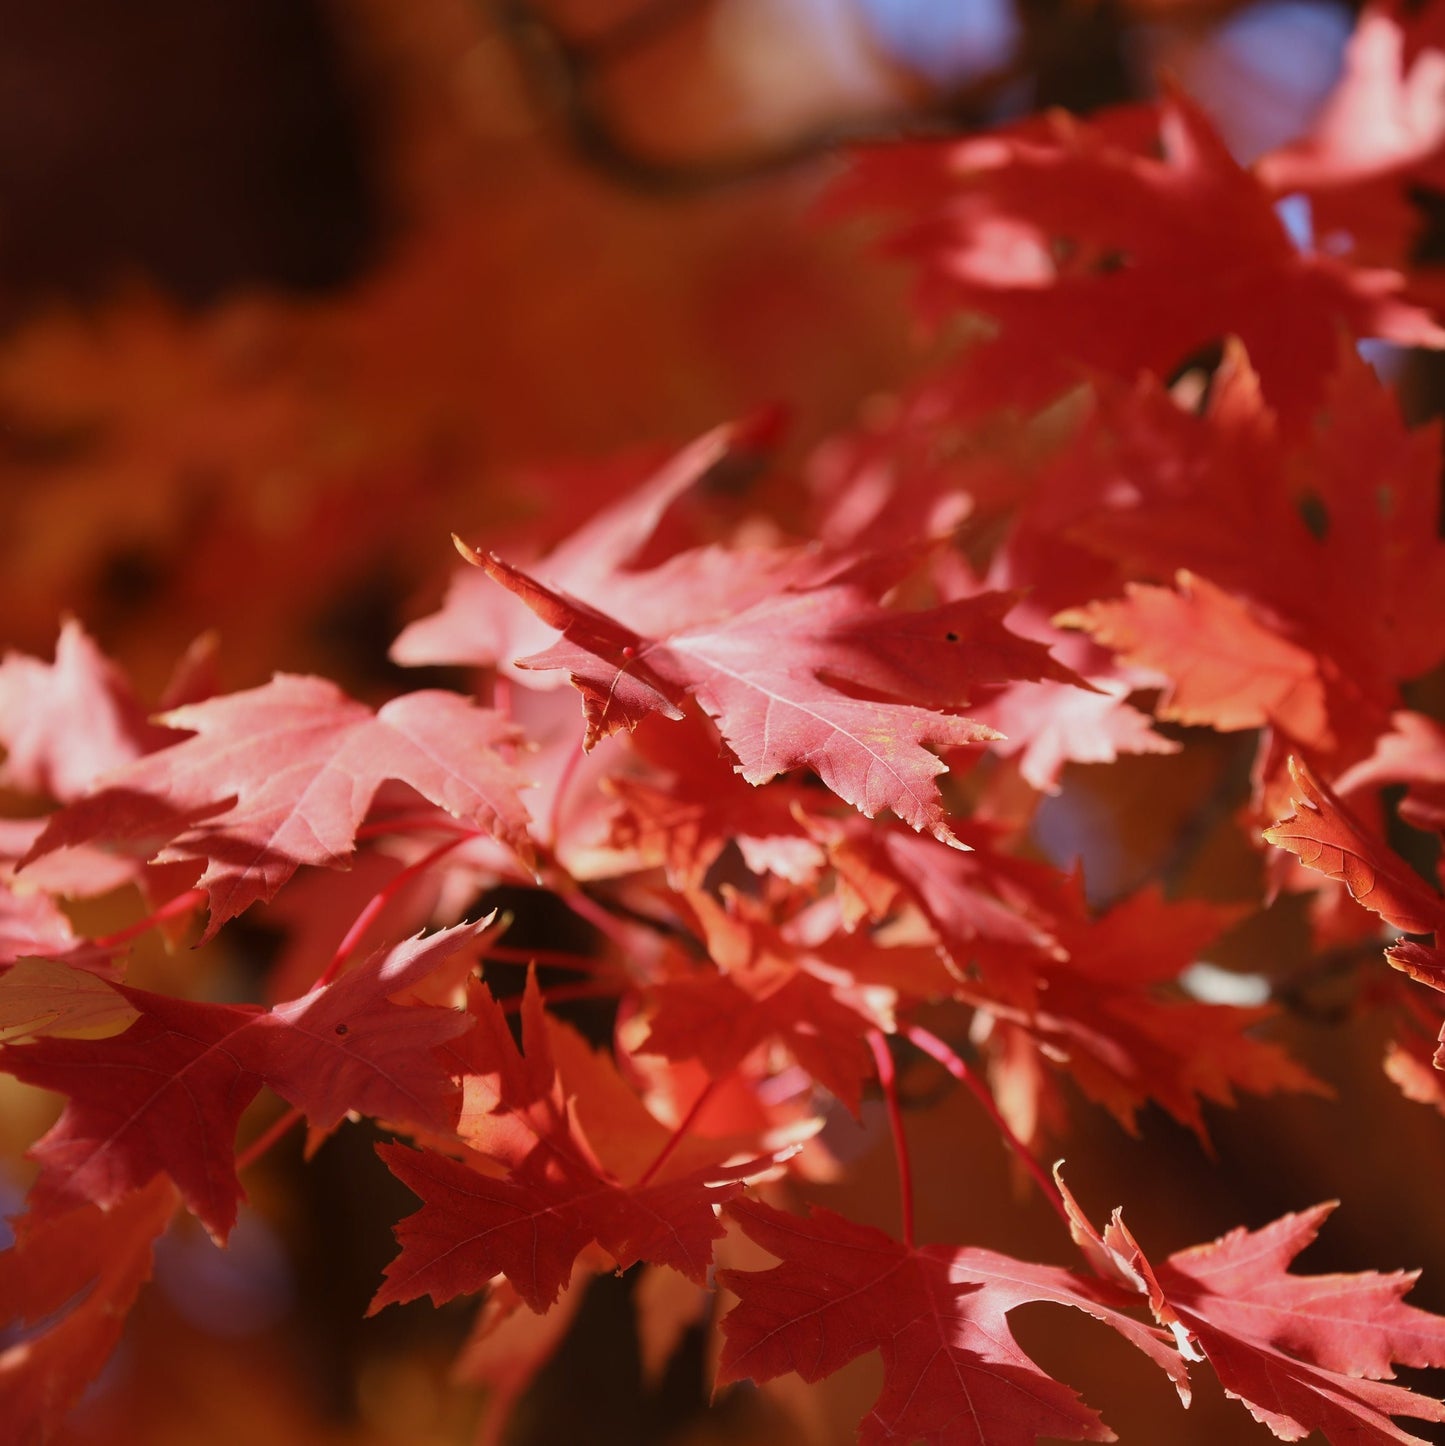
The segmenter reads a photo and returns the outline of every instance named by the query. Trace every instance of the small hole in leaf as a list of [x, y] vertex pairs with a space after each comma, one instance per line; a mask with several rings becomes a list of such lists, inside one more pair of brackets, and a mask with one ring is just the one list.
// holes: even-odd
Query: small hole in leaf
[[1299, 504], [1300, 513], [1309, 531], [1316, 540], [1324, 541], [1328, 536], [1330, 531], [1330, 516], [1324, 501], [1315, 493], [1309, 492], [1302, 497]]
[[335, 1028], [335, 1033], [340, 1036], [346, 1035], [349, 1031], [348, 1025], [344, 1023], [340, 1023]]
[[945, 635], [947, 642], [954, 643], [960, 641], [959, 635], [955, 631], [950, 630]]

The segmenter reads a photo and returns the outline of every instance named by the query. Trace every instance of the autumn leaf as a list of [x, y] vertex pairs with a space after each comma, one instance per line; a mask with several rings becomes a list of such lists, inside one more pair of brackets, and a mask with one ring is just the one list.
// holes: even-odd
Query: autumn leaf
[[0, 1389], [6, 1401], [6, 1430], [17, 1443], [49, 1440], [86, 1387], [100, 1371], [120, 1336], [130, 1307], [151, 1273], [154, 1240], [166, 1229], [177, 1207], [176, 1190], [159, 1178], [104, 1211], [92, 1204], [40, 1220], [24, 1219], [18, 1241], [0, 1255], [0, 1325], [5, 1327], [5, 1344], [0, 1349]]
[[7, 753], [0, 771], [0, 784], [67, 802], [83, 795], [99, 776], [178, 739], [176, 730], [154, 725], [121, 670], [103, 655], [78, 622], [69, 618], [61, 628], [53, 665], [12, 651], [0, 663], [0, 741]]
[[1109, 1442], [1115, 1436], [1073, 1391], [1044, 1372], [1020, 1348], [1007, 1326], [1008, 1312], [1028, 1302], [1043, 1301], [1079, 1309], [1113, 1327], [1172, 1377], [1187, 1401], [1186, 1376], [1177, 1356], [1146, 1327], [1108, 1305], [1088, 1282], [1056, 1267], [1028, 1264], [982, 1248], [911, 1247], [817, 1207], [804, 1219], [750, 1199], [729, 1204], [727, 1216], [783, 1263], [766, 1272], [719, 1271], [719, 1283], [741, 1299], [723, 1320], [725, 1344], [718, 1371], [719, 1385], [748, 1378], [762, 1383], [790, 1370], [814, 1382], [874, 1349], [882, 1353], [883, 1391], [859, 1427], [862, 1446], [923, 1440], [941, 1446], [1029, 1446], [1040, 1436]]
[[1212, 1242], [1177, 1252], [1154, 1268], [1117, 1212], [1101, 1237], [1058, 1179], [1076, 1240], [1091, 1263], [1107, 1277], [1138, 1291], [1160, 1324], [1173, 1331], [1190, 1360], [1207, 1359], [1227, 1392], [1280, 1439], [1294, 1442], [1319, 1429], [1334, 1446], [1416, 1442], [1419, 1438], [1399, 1430], [1389, 1418], [1398, 1415], [1431, 1421], [1445, 1420], [1445, 1404], [1390, 1384], [1394, 1365], [1445, 1365], [1445, 1319], [1403, 1303], [1418, 1273], [1398, 1272], [1298, 1276], [1288, 1272], [1292, 1262], [1313, 1240], [1334, 1203], [1285, 1216], [1256, 1231], [1239, 1228]]
[[1332, 1442], [1414, 1440], [1387, 1420], [1393, 1414], [1434, 1421], [1445, 1420], [1445, 1405], [1396, 1386], [1379, 1383], [1393, 1378], [1392, 1362], [1415, 1366], [1445, 1366], [1445, 1321], [1402, 1302], [1417, 1276], [1407, 1273], [1295, 1277], [1284, 1272], [1335, 1206], [1324, 1205], [1281, 1219], [1259, 1231], [1235, 1230], [1215, 1242], [1171, 1255], [1156, 1273], [1166, 1303], [1207, 1355], [1223, 1386], [1281, 1439], [1298, 1440], [1317, 1428]]
[[[793, 939], [742, 897], [733, 896], [721, 907], [705, 894], [694, 894], [689, 902], [700, 923], [710, 961], [694, 968], [682, 962], [647, 991], [649, 1032], [639, 1049], [676, 1060], [699, 1059], [711, 1078], [726, 1076], [755, 1051], [770, 1043], [780, 1045], [812, 1077], [857, 1114], [863, 1081], [873, 1073], [873, 1059], [866, 1041], [868, 1031], [892, 1028], [891, 1010], [882, 991], [863, 988], [863, 982], [829, 958], [830, 950]], [[938, 968], [935, 976], [946, 984], [947, 976]]]
[[115, 843], [138, 841], [157, 862], [200, 865], [199, 885], [208, 895], [210, 916], [205, 938], [257, 900], [270, 900], [300, 865], [342, 867], [354, 849], [356, 832], [383, 781], [399, 779], [460, 820], [504, 840], [528, 858], [527, 813], [517, 792], [522, 781], [497, 749], [515, 735], [506, 720], [451, 693], [428, 691], [401, 695], [374, 713], [319, 678], [280, 675], [262, 687], [179, 709], [165, 715], [168, 725], [196, 735], [108, 774], [95, 791], [53, 817], [28, 857], [37, 858], [56, 848], [99, 840]]
[[[716, 428], [661, 463], [641, 465], [629, 458], [614, 466], [589, 468], [586, 490], [616, 490], [615, 470], [631, 485], [533, 564], [533, 571], [580, 600], [603, 605], [617, 576], [635, 567], [673, 502], [731, 464], [756, 462], [769, 434], [766, 417], [753, 422]], [[494, 587], [473, 567], [462, 567], [452, 578], [441, 610], [409, 625], [394, 642], [390, 656], [402, 665], [457, 664], [503, 668], [509, 676], [531, 687], [560, 686], [562, 681], [513, 667], [515, 657], [542, 649], [551, 639], [550, 629], [515, 596]]]
[[946, 767], [928, 748], [985, 743], [994, 732], [944, 709], [963, 708], [979, 688], [1017, 678], [1072, 678], [1039, 644], [1012, 635], [1001, 622], [1012, 600], [987, 594], [919, 612], [896, 612], [877, 603], [878, 584], [897, 581], [897, 569], [866, 563], [823, 563], [807, 552], [731, 553], [707, 549], [683, 554], [618, 589], [608, 614], [579, 602], [494, 557], [476, 561], [564, 635], [556, 645], [523, 661], [530, 668], [565, 668], [584, 697], [589, 744], [623, 728], [632, 729], [651, 712], [678, 720], [689, 695], [713, 718], [747, 782], [758, 785], [794, 768], [811, 768], [835, 793], [870, 817], [888, 807], [915, 828], [951, 840], [934, 780]]
[[369, 1313], [428, 1293], [436, 1304], [479, 1289], [502, 1274], [532, 1311], [547, 1311], [570, 1280], [576, 1258], [595, 1241], [624, 1269], [639, 1260], [670, 1266], [699, 1284], [705, 1279], [713, 1243], [722, 1233], [715, 1207], [736, 1194], [742, 1180], [769, 1167], [770, 1159], [690, 1166], [685, 1156], [630, 1183], [617, 1179], [592, 1149], [560, 1087], [539, 991], [532, 975], [523, 1006], [523, 1051], [517, 1049], [498, 1005], [482, 992], [471, 1003], [477, 1025], [469, 1053], [479, 1071], [463, 1076], [464, 1103], [458, 1132], [465, 1159], [393, 1144], [377, 1148], [391, 1171], [422, 1200], [422, 1207], [395, 1226], [400, 1253], [388, 1266]]
[[233, 1157], [235, 1132], [243, 1112], [265, 1083], [303, 1111], [318, 1130], [332, 1129], [347, 1110], [443, 1129], [454, 1123], [459, 1102], [456, 1085], [432, 1050], [468, 1027], [460, 1011], [390, 1000], [411, 990], [479, 935], [482, 925], [462, 925], [379, 952], [329, 984], [267, 1012], [250, 1007], [190, 1002], [116, 984], [110, 988], [138, 1016], [123, 1033], [99, 1040], [45, 1038], [0, 1050], [0, 1067], [29, 1083], [64, 1092], [71, 1098], [59, 1121], [31, 1151], [42, 1170], [31, 1195], [33, 1207], [46, 1212], [75, 1208], [88, 1200], [110, 1208], [162, 1172], [171, 1178], [187, 1205], [219, 1241], [229, 1235], [241, 1195]]
[[[1047, 946], [981, 939], [974, 945], [981, 979], [959, 986], [958, 995], [976, 1004], [1002, 1032], [994, 1072], [1000, 1090], [1025, 1098], [1043, 1088], [1045, 1076], [1021, 1049], [1025, 1039], [1054, 1069], [1068, 1075], [1090, 1099], [1106, 1107], [1126, 1129], [1135, 1130], [1138, 1108], [1151, 1099], [1206, 1141], [1203, 1101], [1230, 1106], [1238, 1089], [1264, 1095], [1288, 1090], [1328, 1095], [1328, 1089], [1278, 1045], [1256, 1034], [1274, 1012], [1270, 1007], [1203, 1003], [1183, 996], [1176, 982], [1205, 946], [1239, 918], [1236, 910], [1195, 900], [1166, 901], [1156, 889], [1146, 889], [1093, 918], [1082, 908], [1056, 915]], [[1033, 999], [1020, 1001], [1016, 987], [996, 985], [1012, 972], [1034, 982]], [[1031, 1117], [1048, 1112], [1045, 1103], [1035, 1097], [1020, 1109]]]
[[1291, 773], [1295, 786], [1296, 811], [1264, 831], [1266, 840], [1297, 855], [1308, 867], [1344, 884], [1358, 902], [1405, 932], [1425, 934], [1445, 927], [1445, 901], [1432, 891], [1381, 840], [1369, 834], [1327, 786], [1314, 777], [1303, 762], [1291, 760]]
[[[1292, 748], [1342, 771], [1366, 757], [1400, 702], [1400, 684], [1433, 668], [1442, 656], [1441, 633], [1431, 622], [1445, 605], [1445, 553], [1435, 529], [1441, 444], [1437, 427], [1406, 427], [1397, 400], [1361, 359], [1342, 349], [1325, 381], [1323, 403], [1308, 433], [1291, 435], [1267, 403], [1243, 348], [1229, 344], [1200, 411], [1188, 410], [1155, 380], [1097, 384], [1078, 440], [1045, 471], [991, 575], [1010, 586], [1036, 576], [1064, 621], [1172, 683], [1161, 704], [1162, 716], [1223, 729], [1278, 727]], [[1260, 770], [1261, 811], [1277, 808], [1288, 785], [1280, 769]]]
[[1057, 111], [990, 134], [874, 150], [858, 158], [840, 193], [848, 209], [885, 207], [905, 214], [888, 247], [919, 266], [921, 307], [933, 319], [954, 311], [977, 311], [998, 322], [983, 379], [1001, 403], [1041, 404], [1086, 374], [1102, 372], [1132, 382], [1141, 370], [1167, 377], [1204, 347], [1238, 335], [1255, 361], [1267, 396], [1293, 431], [1303, 425], [1320, 400], [1338, 331], [1435, 347], [1445, 339], [1424, 308], [1411, 302], [1398, 272], [1350, 267], [1322, 251], [1297, 249], [1274, 208], [1276, 196], [1234, 160], [1198, 105], [1173, 87], [1156, 107], [1136, 107], [1084, 121]]
[[1165, 672], [1173, 681], [1156, 709], [1159, 717], [1186, 724], [1212, 726], [1224, 732], [1276, 725], [1293, 737], [1314, 742], [1328, 740], [1323, 684], [1315, 656], [1255, 620], [1248, 607], [1206, 580], [1180, 571], [1173, 590], [1129, 583], [1124, 600], [1095, 602], [1057, 615], [1058, 625], [1082, 628], [1129, 663]]
[[0, 974], [0, 1044], [46, 1035], [96, 1037], [118, 1033], [137, 1018], [137, 1011], [100, 975], [56, 960], [43, 958], [23, 958]]

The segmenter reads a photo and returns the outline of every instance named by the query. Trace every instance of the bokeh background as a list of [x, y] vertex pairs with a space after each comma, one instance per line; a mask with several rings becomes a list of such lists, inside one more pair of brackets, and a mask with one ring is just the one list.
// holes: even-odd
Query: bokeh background
[[[367, 698], [426, 681], [389, 665], [386, 648], [404, 623], [435, 606], [453, 562], [449, 536], [568, 521], [556, 466], [672, 441], [775, 401], [788, 405], [793, 458], [928, 364], [904, 305], [905, 279], [872, 255], [867, 222], [824, 222], [818, 205], [850, 139], [973, 128], [1056, 103], [1082, 110], [1150, 93], [1166, 69], [1202, 100], [1244, 160], [1302, 129], [1337, 76], [1353, 12], [1333, 0], [1266, 0], [1250, 5], [1138, 0], [135, 0], [120, 8], [95, 0], [0, 1], [0, 644], [48, 657], [61, 616], [75, 613], [152, 697], [195, 636], [215, 629], [222, 686], [251, 686], [278, 669], [321, 672]], [[408, 1202], [358, 1129], [341, 1131], [308, 1165], [285, 1146], [249, 1181], [253, 1202], [226, 1256], [186, 1230], [168, 1238], [125, 1343], [65, 1438], [78, 1442], [444, 1443], [473, 1439], [481, 1395], [450, 1378], [471, 1307], [363, 1313]], [[1077, 1138], [1069, 1181], [1096, 1214], [1122, 1201], [1139, 1236], [1163, 1251], [1348, 1190], [1348, 1205], [1307, 1269], [1430, 1267], [1417, 1303], [1445, 1309], [1445, 1246], [1438, 1238], [1443, 1122], [1400, 1098], [1378, 1070], [1383, 1035], [1311, 999], [1285, 1035], [1342, 1101], [1272, 1101], [1211, 1118], [1217, 1157], [1151, 1113], [1139, 1142], [1096, 1120]], [[650, 1374], [632, 1328], [632, 1281], [601, 1279], [580, 1303], [573, 1333], [516, 1414], [513, 1442], [845, 1442], [877, 1379], [866, 1361], [782, 1414], [776, 1403], [735, 1391], [709, 1408], [704, 1334]], [[1246, 759], [1232, 741], [1200, 737], [1177, 759], [1143, 758], [1072, 776], [1054, 828], [1061, 851], [1084, 852], [1105, 895], [1147, 879]], [[923, 1071], [910, 1088], [922, 1239], [974, 1241], [1035, 1258], [1062, 1259], [1053, 1217], [1018, 1189], [987, 1120]], [[1188, 1418], [1103, 1334], [1024, 1316], [1020, 1336], [1134, 1443], [1243, 1440], [1240, 1409], [1206, 1393]], [[857, 1175], [819, 1198], [891, 1229], [894, 1183], [886, 1129], [873, 1105], [832, 1139]], [[1185, 884], [1224, 897], [1253, 866], [1228, 816], [1208, 817]], [[54, 1104], [18, 1087], [0, 1097], [6, 1200], [18, 1209], [25, 1173], [17, 1158]], [[1303, 949], [1302, 920], [1281, 908], [1232, 942], [1233, 963]], [[1439, 410], [1433, 371], [1402, 358], [1403, 385], [1415, 416]], [[276, 939], [242, 924], [229, 948], [264, 952]]]

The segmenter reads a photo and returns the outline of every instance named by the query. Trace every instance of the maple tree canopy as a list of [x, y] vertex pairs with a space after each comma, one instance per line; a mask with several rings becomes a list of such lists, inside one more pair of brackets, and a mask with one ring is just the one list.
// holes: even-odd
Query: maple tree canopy
[[[233, 1250], [283, 1137], [306, 1122], [305, 1171], [337, 1132], [371, 1130], [369, 1197], [409, 1190], [368, 1314], [415, 1302], [478, 1314], [455, 1371], [487, 1392], [481, 1440], [495, 1443], [602, 1275], [630, 1274], [641, 1367], [654, 1383], [703, 1339], [719, 1400], [762, 1402], [799, 1442], [844, 1366], [878, 1356], [859, 1442], [967, 1446], [1117, 1438], [1050, 1347], [1034, 1348], [1028, 1318], [1074, 1319], [1187, 1409], [1202, 1375], [1222, 1386], [1239, 1439], [1403, 1444], [1445, 1407], [1394, 1370], [1445, 1366], [1445, 1319], [1406, 1301], [1415, 1273], [1294, 1269], [1333, 1207], [1292, 1198], [1242, 1225], [1239, 1191], [1149, 1197], [1191, 1147], [1232, 1189], [1242, 1135], [1221, 1113], [1292, 1121], [1290, 1095], [1339, 1119], [1325, 1163], [1346, 1220], [1367, 1181], [1344, 1035], [1368, 1015], [1395, 1083], [1438, 1152], [1445, 1108], [1445, 724], [1441, 426], [1412, 426], [1376, 350], [1445, 347], [1435, 216], [1445, 183], [1445, 0], [1365, 11], [1334, 96], [1305, 132], [1243, 164], [1183, 87], [1084, 118], [1056, 110], [984, 130], [874, 144], [851, 153], [826, 209], [871, 216], [932, 337], [925, 357], [842, 428], [768, 407], [681, 444], [558, 468], [432, 553], [435, 586], [355, 693], [299, 667], [227, 691], [224, 640], [197, 642], [154, 696], [69, 615], [48, 658], [12, 648], [0, 663], [0, 1062], [23, 1100], [23, 1202], [0, 1260], [0, 1435], [29, 1444], [66, 1433], [164, 1252], [191, 1230]], [[446, 352], [391, 411], [383, 387], [416, 305], [443, 331], [468, 229], [416, 294], [378, 281], [296, 324], [304, 377], [259, 445], [336, 479], [352, 412], [377, 422], [345, 503], [307, 543], [326, 572], [330, 531], [387, 529], [362, 484], [385, 472], [401, 507], [458, 438], [417, 397], [471, 356]], [[1053, 1246], [920, 1237], [964, 1197], [977, 1233], [1025, 1222], [958, 1121], [965, 1112], [1052, 1216]], [[1049, 1163], [1068, 1147], [1072, 1180], [1130, 1161], [1123, 1205], [1100, 1231]], [[1298, 1191], [1299, 1159], [1264, 1146], [1271, 1201]], [[178, 375], [197, 336], [179, 323], [164, 353]], [[1309, 234], [1286, 224], [1285, 201], [1309, 204]], [[1141, 791], [1139, 839], [1118, 821]]]

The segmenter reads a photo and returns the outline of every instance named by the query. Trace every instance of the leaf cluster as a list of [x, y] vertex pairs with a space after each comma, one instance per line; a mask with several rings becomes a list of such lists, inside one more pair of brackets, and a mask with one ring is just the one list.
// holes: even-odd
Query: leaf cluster
[[[1366, 14], [1337, 96], [1311, 134], [1242, 168], [1183, 93], [1085, 120], [1053, 113], [981, 136], [885, 146], [856, 156], [835, 204], [891, 218], [887, 248], [915, 269], [922, 318], [983, 317], [988, 335], [794, 466], [769, 415], [719, 427], [673, 455], [601, 467], [566, 536], [466, 540], [444, 605], [395, 639], [395, 662], [470, 669], [474, 691], [410, 690], [371, 706], [318, 677], [283, 674], [244, 692], [218, 692], [204, 647], [183, 658], [162, 697], [146, 701], [73, 619], [49, 661], [13, 652], [0, 665], [0, 785], [25, 805], [0, 826], [0, 1071], [64, 1097], [59, 1118], [30, 1148], [35, 1178], [0, 1268], [0, 1379], [15, 1440], [52, 1434], [113, 1349], [162, 1235], [183, 1210], [226, 1243], [251, 1170], [284, 1131], [305, 1121], [309, 1148], [362, 1117], [389, 1133], [379, 1161], [417, 1197], [371, 1305], [484, 1295], [462, 1376], [496, 1386], [491, 1430], [546, 1350], [507, 1361], [492, 1348], [534, 1315], [560, 1322], [589, 1274], [639, 1267], [676, 1326], [717, 1326], [716, 1383], [822, 1379], [877, 1351], [884, 1377], [858, 1439], [977, 1446], [1115, 1438], [1097, 1413], [1023, 1351], [1009, 1314], [1029, 1302], [1067, 1306], [1122, 1336], [1189, 1397], [1205, 1369], [1279, 1440], [1415, 1441], [1393, 1418], [1445, 1421], [1445, 1405], [1392, 1383], [1394, 1366], [1445, 1366], [1445, 1321], [1404, 1303], [1412, 1275], [1292, 1273], [1330, 1205], [1151, 1256], [1115, 1214], [1099, 1232], [1047, 1161], [1091, 1105], [1131, 1132], [1151, 1104], [1206, 1140], [1208, 1106], [1325, 1087], [1272, 1034], [1276, 1003], [1222, 1003], [1190, 984], [1204, 951], [1254, 909], [1142, 887], [1097, 906], [1081, 872], [1042, 857], [1033, 824], [1066, 771], [1189, 746], [1190, 728], [1245, 735], [1256, 757], [1240, 827], [1273, 891], [1310, 894], [1316, 948], [1351, 948], [1394, 1032], [1385, 1068], [1409, 1097], [1445, 1114], [1445, 899], [1385, 842], [1385, 801], [1423, 834], [1445, 833], [1445, 731], [1401, 691], [1445, 663], [1445, 545], [1439, 540], [1440, 429], [1411, 429], [1356, 342], [1438, 347], [1439, 275], [1418, 263], [1410, 204], [1445, 156], [1445, 104], [1429, 90], [1445, 8]], [[897, 1068], [922, 1054], [969, 1090], [1066, 1229], [1071, 1266], [1022, 1261], [976, 1243], [917, 1244]], [[192, 927], [204, 947], [253, 911], [284, 930], [288, 947], [248, 1000], [142, 984], [126, 971], [137, 938]], [[899, 1236], [807, 1203], [812, 1185], [840, 1171], [824, 1126], [877, 1093], [887, 1102], [900, 1168]], [[533, 891], [595, 931], [587, 953], [526, 949], [479, 902], [503, 888]], [[86, 932], [77, 904], [119, 894], [144, 901], [144, 918], [118, 932]], [[613, 1005], [606, 1037], [585, 1038], [557, 1009], [584, 997]], [[1277, 211], [1285, 194], [1308, 199], [1317, 237], [1301, 244]]]

